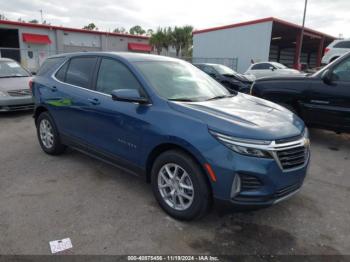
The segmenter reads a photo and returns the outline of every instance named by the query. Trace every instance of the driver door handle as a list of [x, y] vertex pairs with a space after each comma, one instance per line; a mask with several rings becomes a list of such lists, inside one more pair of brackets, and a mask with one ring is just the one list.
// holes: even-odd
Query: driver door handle
[[95, 98], [92, 98], [88, 99], [89, 102], [94, 105], [99, 105], [100, 103], [99, 99]]

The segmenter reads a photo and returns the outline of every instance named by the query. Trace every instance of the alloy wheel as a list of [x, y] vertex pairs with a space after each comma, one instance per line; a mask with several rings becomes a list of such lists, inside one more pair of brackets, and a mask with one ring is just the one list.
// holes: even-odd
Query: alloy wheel
[[42, 143], [45, 147], [49, 149], [52, 148], [52, 147], [54, 143], [54, 138], [53, 129], [50, 122], [46, 119], [43, 119], [40, 123], [39, 132], [40, 130], [40, 138]]
[[172, 208], [176, 210], [183, 211], [187, 209], [192, 205], [194, 197], [194, 189], [192, 181], [189, 175], [184, 168], [176, 164], [172, 163], [168, 163], [163, 166], [160, 170], [158, 174], [158, 189], [165, 203]]

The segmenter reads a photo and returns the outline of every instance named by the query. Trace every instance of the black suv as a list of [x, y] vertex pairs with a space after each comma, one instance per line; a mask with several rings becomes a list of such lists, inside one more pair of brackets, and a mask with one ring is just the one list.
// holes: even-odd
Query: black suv
[[332, 130], [338, 132], [350, 132], [350, 52], [341, 57], [314, 74], [300, 77], [285, 77], [265, 78], [256, 80], [251, 89], [251, 94], [255, 96], [269, 100], [284, 106], [302, 117], [308, 126]]
[[240, 74], [228, 67], [223, 65], [218, 64], [204, 63], [198, 63], [194, 65], [209, 75], [228, 89], [230, 93], [238, 91], [244, 93], [249, 93], [251, 86], [256, 77], [250, 76], [245, 76]]

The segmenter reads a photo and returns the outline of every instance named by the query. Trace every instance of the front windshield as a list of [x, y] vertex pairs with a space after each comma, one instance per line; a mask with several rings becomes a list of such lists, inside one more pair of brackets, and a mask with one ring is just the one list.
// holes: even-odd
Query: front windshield
[[28, 72], [20, 66], [17, 62], [11, 61], [3, 61], [5, 62], [0, 62], [0, 78], [11, 77], [26, 77], [30, 76]]
[[169, 100], [190, 101], [196, 102], [209, 100], [222, 97], [230, 96], [230, 93], [221, 85], [214, 80], [209, 76], [189, 63], [178, 61], [180, 62], [166, 61], [154, 61], [150, 62], [146, 61], [147, 62], [135, 62], [136, 66], [160, 96]]
[[230, 68], [226, 66], [217, 64], [218, 65], [213, 65], [213, 66], [218, 73], [222, 75], [237, 75], [237, 72], [236, 72]]

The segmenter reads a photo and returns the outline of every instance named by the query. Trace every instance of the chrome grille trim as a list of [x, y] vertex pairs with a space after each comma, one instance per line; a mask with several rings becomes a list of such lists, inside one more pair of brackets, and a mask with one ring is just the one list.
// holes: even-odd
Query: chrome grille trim
[[18, 97], [23, 96], [27, 96], [31, 95], [31, 91], [28, 89], [21, 89], [19, 90], [13, 90], [7, 91], [7, 92], [9, 96]]

